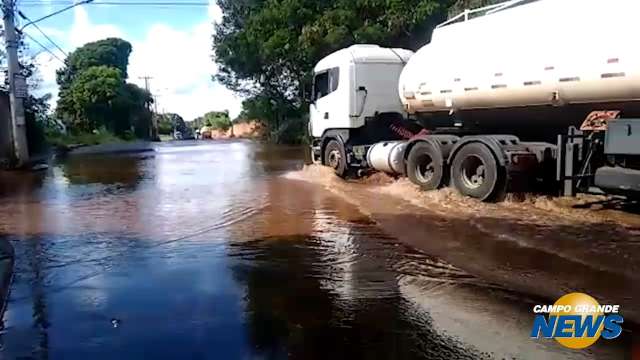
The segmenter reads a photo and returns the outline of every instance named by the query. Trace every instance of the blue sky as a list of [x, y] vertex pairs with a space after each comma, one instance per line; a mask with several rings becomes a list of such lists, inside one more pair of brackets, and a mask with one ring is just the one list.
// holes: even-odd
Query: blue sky
[[[68, 53], [88, 42], [112, 36], [120, 37], [132, 43], [133, 47], [129, 69], [129, 82], [144, 86], [141, 76], [151, 76], [151, 90], [157, 97], [158, 111], [175, 112], [190, 120], [210, 110], [230, 110], [232, 116], [239, 114], [241, 99], [220, 85], [213, 82], [210, 77], [218, 70], [212, 60], [211, 39], [214, 30], [213, 23], [221, 18], [220, 9], [210, 0], [209, 6], [189, 7], [169, 7], [98, 5], [84, 5], [38, 23], [42, 30]], [[31, 42], [30, 47], [36, 56], [43, 82], [39, 92], [57, 94], [57, 86], [55, 82], [55, 70], [61, 67], [61, 62], [42, 50], [37, 44]], [[31, 19], [39, 18], [65, 6], [60, 4], [68, 0], [18, 0], [18, 8]], [[59, 52], [34, 27], [28, 27], [26, 32], [64, 59], [64, 55]], [[175, 2], [194, 0], [171, 0]]]

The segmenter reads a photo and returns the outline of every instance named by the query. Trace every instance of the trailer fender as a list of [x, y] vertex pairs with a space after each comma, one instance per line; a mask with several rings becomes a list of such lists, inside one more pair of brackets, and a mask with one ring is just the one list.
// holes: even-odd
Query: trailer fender
[[404, 155], [405, 163], [408, 158], [410, 152], [415, 145], [420, 142], [425, 142], [430, 144], [441, 156], [444, 164], [448, 163], [449, 154], [455, 146], [455, 145], [460, 139], [459, 137], [452, 135], [417, 135], [409, 140]]
[[508, 152], [509, 148], [519, 147], [520, 142], [517, 137], [509, 135], [483, 135], [481, 136], [468, 136], [463, 138], [458, 142], [455, 145], [448, 157], [448, 163], [452, 163], [458, 152], [466, 145], [473, 143], [480, 143], [486, 146], [492, 152], [500, 166], [507, 167], [511, 162]]

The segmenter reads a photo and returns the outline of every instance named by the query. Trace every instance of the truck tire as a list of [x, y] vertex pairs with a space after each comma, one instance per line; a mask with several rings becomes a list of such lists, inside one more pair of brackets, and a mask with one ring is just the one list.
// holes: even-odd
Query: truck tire
[[497, 201], [502, 200], [506, 192], [506, 170], [498, 164], [496, 159], [490, 149], [484, 145], [479, 143], [471, 143], [466, 145], [456, 154], [451, 167], [451, 176], [453, 185], [461, 194], [475, 198], [487, 202]]
[[444, 184], [443, 177], [444, 172], [443, 165], [443, 160], [442, 156], [431, 144], [424, 142], [419, 142], [412, 147], [407, 159], [407, 175], [411, 182], [419, 186], [423, 190], [428, 191], [440, 188]]
[[336, 175], [343, 178], [347, 176], [348, 170], [348, 166], [346, 162], [346, 157], [344, 148], [342, 144], [336, 140], [330, 140], [325, 147], [323, 162], [325, 166], [327, 166], [333, 169]]

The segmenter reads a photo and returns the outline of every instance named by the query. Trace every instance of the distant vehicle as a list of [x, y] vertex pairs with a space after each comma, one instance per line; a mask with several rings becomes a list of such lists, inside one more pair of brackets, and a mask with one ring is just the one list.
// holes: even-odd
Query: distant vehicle
[[195, 139], [195, 137], [191, 131], [187, 131], [185, 132], [177, 130], [175, 130], [173, 134], [173, 138], [176, 140], [191, 140]]
[[332, 167], [338, 175], [356, 174], [368, 169], [403, 175], [426, 191], [450, 185], [465, 195], [487, 201], [499, 200], [509, 187], [520, 182], [532, 182], [567, 196], [595, 190], [626, 195], [640, 195], [640, 50], [634, 45], [640, 32], [640, 0], [514, 0], [466, 12], [436, 27], [431, 42], [415, 53], [408, 50], [383, 48], [375, 45], [356, 45], [336, 52], [321, 60], [315, 68], [310, 127], [313, 161]]

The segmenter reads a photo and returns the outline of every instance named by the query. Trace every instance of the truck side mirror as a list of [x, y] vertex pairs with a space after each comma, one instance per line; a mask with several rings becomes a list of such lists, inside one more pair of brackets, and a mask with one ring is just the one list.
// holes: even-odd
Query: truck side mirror
[[315, 102], [311, 93], [305, 93], [304, 96], [303, 100], [308, 103], [308, 104], [313, 105]]

